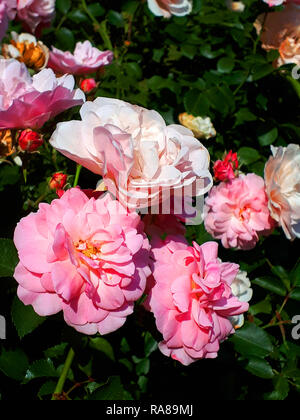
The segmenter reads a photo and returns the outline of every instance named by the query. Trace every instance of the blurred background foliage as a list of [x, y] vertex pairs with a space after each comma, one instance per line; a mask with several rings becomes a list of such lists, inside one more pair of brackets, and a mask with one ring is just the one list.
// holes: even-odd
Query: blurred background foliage
[[[245, 252], [221, 249], [220, 258], [240, 264], [242, 269], [247, 271], [253, 284], [254, 296], [245, 326], [222, 346], [218, 359], [200, 361], [186, 368], [163, 356], [156, 348], [161, 336], [156, 330], [153, 317], [138, 306], [123, 328], [108, 336], [90, 338], [75, 332], [64, 323], [61, 314], [47, 319], [38, 317], [30, 307], [25, 307], [16, 297], [16, 283], [12, 278], [17, 256], [11, 240], [15, 226], [21, 217], [36, 210], [39, 202], [52, 200], [56, 195], [48, 187], [50, 176], [58, 170], [68, 174], [72, 186], [77, 165], [58, 154], [45, 142], [41, 152], [22, 157], [27, 173], [27, 183], [19, 167], [1, 163], [0, 168], [0, 189], [2, 210], [1, 238], [0, 269], [0, 313], [7, 319], [7, 339], [0, 341], [0, 397], [5, 400], [24, 400], [51, 399], [71, 346], [75, 353], [75, 358], [67, 377], [62, 399], [118, 400], [130, 399], [174, 401], [185, 400], [278, 400], [299, 398], [300, 382], [299, 358], [300, 346], [292, 337], [292, 317], [299, 314], [300, 278], [299, 241], [290, 244], [279, 229], [270, 237], [262, 240], [253, 251]], [[277, 57], [277, 51], [262, 51], [253, 23], [259, 14], [269, 9], [261, 0], [246, 0], [244, 13], [235, 13], [227, 9], [223, 0], [194, 0], [193, 13], [188, 17], [165, 19], [154, 17], [143, 0], [113, 1], [57, 0], [57, 14], [52, 27], [44, 31], [41, 39], [47, 45], [73, 51], [76, 42], [88, 39], [100, 49], [112, 49], [115, 57], [113, 63], [97, 76], [100, 82], [95, 95], [119, 98], [160, 112], [168, 123], [178, 123], [178, 114], [183, 112], [210, 117], [217, 131], [215, 138], [203, 142], [209, 151], [213, 162], [231, 149], [238, 152], [241, 170], [262, 175], [265, 163], [270, 153], [270, 145], [277, 146], [300, 142], [300, 83], [291, 79], [291, 66], [274, 69], [272, 63]], [[79, 118], [77, 108], [62, 114], [43, 128], [46, 140], [50, 137], [58, 121]], [[211, 239], [202, 226], [188, 227], [188, 239], [201, 243]], [[94, 187], [98, 178], [84, 169], [79, 181], [80, 187]], [[20, 25], [14, 23], [10, 28], [21, 31]]]

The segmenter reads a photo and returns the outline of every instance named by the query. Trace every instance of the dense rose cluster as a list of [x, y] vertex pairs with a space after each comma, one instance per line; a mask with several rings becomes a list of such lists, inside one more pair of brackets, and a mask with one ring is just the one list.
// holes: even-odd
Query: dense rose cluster
[[[20, 259], [13, 275], [18, 283], [18, 296], [25, 305], [31, 305], [40, 316], [62, 313], [66, 323], [80, 332], [89, 335], [109, 333], [121, 328], [139, 300], [152, 315], [162, 339], [158, 346], [163, 354], [188, 366], [199, 359], [217, 357], [221, 343], [243, 325], [253, 291], [247, 273], [234, 263], [220, 260], [218, 242], [202, 242], [196, 228], [191, 236], [186, 226], [190, 221], [204, 220], [206, 231], [226, 248], [249, 250], [254, 248], [261, 237], [269, 235], [276, 225], [281, 225], [288, 239], [300, 238], [300, 147], [294, 143], [284, 147], [271, 147], [272, 154], [265, 166], [265, 179], [253, 173], [240, 173], [238, 153], [232, 150], [213, 165], [214, 180], [221, 183], [213, 187], [209, 151], [198, 139], [208, 140], [218, 135], [209, 117], [194, 116], [182, 111], [179, 115], [180, 124], [167, 124], [158, 112], [114, 98], [100, 97], [87, 102], [84, 92], [93, 99], [104, 75], [103, 68], [113, 61], [113, 51], [100, 51], [90, 41], [78, 42], [73, 53], [52, 47], [52, 51], [37, 38], [42, 27], [49, 25], [55, 14], [55, 0], [1, 0], [0, 5], [0, 38], [5, 37], [10, 19], [21, 21], [31, 34], [13, 32], [10, 41], [3, 45], [0, 61], [0, 158], [18, 160], [26, 179], [28, 163], [45, 148], [52, 146], [55, 173], [47, 179], [46, 194], [32, 205], [39, 203], [38, 210], [21, 219], [15, 230], [14, 241]], [[295, 24], [300, 11], [297, 2], [288, 1], [283, 10], [265, 15], [265, 27], [259, 27], [260, 19], [255, 23], [265, 49], [279, 49], [280, 58], [276, 64], [297, 62], [299, 54], [299, 23]], [[192, 12], [192, 0], [148, 0], [149, 9], [158, 17], [184, 16]], [[77, 187], [81, 166], [99, 176], [99, 182], [87, 191]], [[57, 165], [56, 150], [77, 164], [76, 176], [64, 173]], [[80, 117], [59, 122], [50, 120], [74, 106], [81, 106]], [[58, 195], [50, 204], [40, 202], [47, 194]], [[202, 199], [203, 208], [193, 208], [193, 203]], [[271, 6], [282, 4], [282, 0], [266, 1]], [[287, 23], [280, 25], [283, 16]]]

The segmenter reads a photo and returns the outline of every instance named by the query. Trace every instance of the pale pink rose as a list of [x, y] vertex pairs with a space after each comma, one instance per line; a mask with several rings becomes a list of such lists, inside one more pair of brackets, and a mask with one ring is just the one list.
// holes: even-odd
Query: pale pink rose
[[273, 155], [269, 159], [265, 167], [265, 175], [266, 191], [269, 198], [269, 207], [271, 215], [282, 227], [287, 238], [293, 240], [300, 237], [300, 146], [295, 144], [289, 144], [286, 148], [280, 147], [279, 148], [271, 147]]
[[264, 179], [252, 173], [247, 175], [241, 175], [231, 181], [221, 183], [211, 190], [205, 202], [205, 229], [215, 238], [221, 240], [224, 248], [236, 248], [246, 250], [254, 248], [259, 239], [260, 235], [269, 235], [274, 227], [275, 223], [271, 217], [268, 207], [268, 198], [265, 191]]
[[172, 15], [179, 16], [184, 16], [192, 12], [192, 0], [148, 0], [148, 6], [152, 13], [157, 16], [162, 16], [168, 18]]
[[55, 0], [17, 0], [17, 18], [23, 22], [27, 30], [33, 33], [45, 26], [49, 26], [55, 14]]
[[279, 67], [285, 64], [293, 63], [300, 65], [300, 0], [298, 4], [291, 2], [285, 6], [283, 10], [263, 14], [259, 16], [254, 25], [259, 35], [261, 35], [262, 48], [268, 51], [276, 48], [280, 52], [280, 57], [274, 62], [274, 66]]
[[113, 51], [102, 51], [92, 46], [89, 40], [84, 42], [78, 42], [74, 51], [74, 54], [68, 51], [65, 52], [53, 47], [50, 53], [50, 57], [48, 67], [52, 68], [55, 72], [63, 74], [66, 73], [77, 75], [82, 75], [92, 73], [111, 63], [113, 59]]
[[47, 121], [65, 110], [75, 106], [80, 105], [85, 101], [85, 94], [79, 89], [74, 90], [75, 79], [70, 74], [57, 79], [51, 69], [44, 69], [37, 74], [31, 77], [25, 65], [14, 59], [0, 59], [0, 129], [13, 128], [30, 128], [34, 129], [39, 128]]
[[59, 124], [50, 141], [52, 146], [68, 157], [95, 173], [101, 175], [108, 190], [129, 208], [137, 209], [154, 206], [165, 200], [172, 194], [179, 197], [198, 196], [205, 194], [212, 187], [212, 177], [209, 171], [209, 153], [199, 141], [193, 136], [191, 131], [179, 125], [166, 126], [164, 120], [157, 112], [148, 110], [116, 99], [106, 98], [98, 98], [93, 102], [87, 102], [81, 109], [82, 121], [63, 122]]
[[158, 330], [163, 334], [163, 341], [158, 345], [164, 355], [169, 356], [185, 365], [189, 364], [203, 358], [216, 358], [221, 344], [234, 330], [230, 317], [237, 316], [248, 310], [248, 303], [239, 301], [233, 294], [231, 286], [239, 271], [239, 266], [232, 263], [222, 263], [218, 258], [218, 244], [214, 242], [209, 242], [200, 246], [194, 242], [193, 247], [183, 242], [184, 238], [176, 236], [163, 240], [156, 238], [152, 245], [153, 259], [153, 279], [149, 281], [152, 286], [145, 305], [154, 313]]
[[135, 213], [129, 213], [108, 194], [97, 200], [88, 198], [79, 188], [69, 189], [60, 199], [55, 200], [50, 204], [40, 204], [38, 213], [32, 213], [20, 221], [15, 231], [14, 239], [19, 255], [20, 261], [13, 275], [19, 284], [18, 296], [25, 305], [32, 305], [35, 311], [43, 317], [63, 311], [65, 322], [80, 332], [91, 335], [96, 333], [105, 334], [116, 330], [124, 324], [126, 317], [133, 312], [134, 302], [142, 296], [146, 285], [146, 279], [150, 272], [149, 265], [149, 243], [142, 231], [140, 217]]

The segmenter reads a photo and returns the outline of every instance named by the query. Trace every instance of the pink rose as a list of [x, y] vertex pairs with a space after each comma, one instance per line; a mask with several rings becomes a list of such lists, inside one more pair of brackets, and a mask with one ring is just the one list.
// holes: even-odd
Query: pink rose
[[148, 0], [148, 6], [152, 13], [157, 16], [162, 16], [168, 18], [172, 15], [179, 16], [183, 16], [191, 13], [192, 9], [192, 0]]
[[62, 74], [67, 73], [75, 75], [82, 75], [95, 72], [102, 67], [111, 63], [113, 59], [113, 51], [101, 51], [93, 46], [88, 40], [84, 42], [78, 42], [73, 54], [68, 51], [64, 52], [54, 47], [51, 49], [48, 67], [52, 68], [56, 72]]
[[249, 304], [241, 301], [233, 295], [231, 286], [239, 271], [239, 266], [231, 263], [222, 263], [218, 258], [218, 244], [214, 242], [209, 242], [200, 246], [195, 243], [191, 246], [185, 243], [183, 237], [173, 236], [164, 241], [157, 239], [153, 243], [153, 285], [148, 297], [146, 304], [154, 314], [158, 330], [163, 334], [163, 341], [158, 345], [164, 355], [169, 356], [185, 365], [189, 364], [203, 358], [216, 358], [220, 345], [234, 330], [230, 317], [239, 315], [248, 310]]
[[45, 122], [67, 109], [82, 104], [85, 100], [85, 94], [79, 89], [74, 90], [74, 86], [75, 82], [73, 76], [64, 76], [57, 79], [51, 69], [44, 69], [37, 74], [31, 77], [25, 65], [14, 59], [0, 59], [0, 129], [11, 128], [30, 128], [34, 129], [42, 127]]
[[269, 207], [271, 215], [282, 227], [287, 238], [293, 240], [300, 237], [300, 149], [299, 145], [293, 144], [289, 144], [286, 148], [280, 147], [279, 148], [271, 147], [273, 155], [269, 159], [265, 167], [265, 176], [266, 190], [269, 200]]
[[149, 243], [141, 229], [140, 217], [135, 213], [129, 213], [108, 194], [97, 200], [88, 198], [79, 188], [69, 189], [60, 199], [55, 200], [50, 204], [40, 204], [38, 213], [32, 213], [20, 221], [15, 231], [14, 241], [18, 250], [20, 261], [14, 275], [19, 284], [18, 296], [25, 305], [32, 305], [35, 311], [43, 317], [63, 311], [65, 321], [78, 331], [87, 334], [105, 334], [116, 330], [124, 324], [127, 316], [133, 312], [134, 302], [142, 296], [146, 285], [146, 279], [150, 272], [148, 265]]
[[33, 33], [42, 28], [46, 26], [49, 26], [55, 14], [55, 0], [18, 0], [17, 5], [17, 18], [23, 22], [26, 29]]
[[205, 202], [205, 229], [215, 238], [221, 240], [224, 248], [236, 248], [246, 250], [254, 248], [259, 239], [260, 235], [269, 235], [275, 224], [270, 215], [268, 207], [268, 198], [266, 194], [264, 180], [260, 177], [254, 174], [247, 175], [241, 175], [229, 182], [221, 183], [211, 190]]
[[263, 14], [259, 16], [254, 25], [259, 35], [261, 36], [262, 48], [268, 51], [274, 49], [278, 49], [280, 56], [274, 63], [274, 66], [279, 67], [283, 65], [292, 63], [300, 65], [300, 4], [300, 0], [299, 3], [291, 2], [285, 6], [283, 10]]
[[152, 207], [169, 198], [171, 194], [181, 197], [203, 195], [211, 188], [212, 178], [209, 172], [209, 153], [190, 131], [179, 125], [166, 126], [164, 120], [157, 112], [148, 110], [116, 99], [106, 98], [98, 98], [93, 102], [87, 102], [81, 109], [82, 121], [72, 121], [59, 124], [50, 141], [52, 146], [71, 159], [103, 177], [106, 188], [131, 209]]

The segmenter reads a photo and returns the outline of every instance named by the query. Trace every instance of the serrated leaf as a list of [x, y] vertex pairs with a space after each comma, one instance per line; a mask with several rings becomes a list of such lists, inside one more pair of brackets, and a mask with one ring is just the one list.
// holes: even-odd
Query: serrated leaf
[[269, 356], [273, 350], [273, 346], [271, 341], [267, 333], [262, 329], [252, 323], [246, 323], [243, 328], [237, 330], [235, 334], [232, 338], [236, 351], [247, 357], [252, 356], [262, 358]]
[[0, 256], [0, 277], [12, 277], [14, 273], [16, 265], [18, 264], [18, 255], [14, 243], [11, 239], [0, 238], [0, 247], [1, 251]]
[[60, 344], [52, 347], [44, 351], [45, 357], [48, 358], [56, 358], [64, 355], [66, 348], [68, 345], [68, 344], [64, 342]]
[[58, 377], [59, 375], [53, 364], [53, 363], [50, 358], [45, 359], [39, 360], [30, 365], [26, 373], [25, 381], [28, 382], [34, 379], [44, 377]]
[[92, 394], [89, 398], [89, 400], [104, 400], [108, 401], [117, 400], [128, 400], [127, 394], [121, 382], [121, 380], [119, 376], [112, 376], [108, 379], [107, 383], [99, 388], [94, 392]]
[[16, 296], [13, 301], [11, 312], [13, 322], [15, 326], [19, 336], [22, 339], [26, 335], [32, 332], [47, 319], [36, 314], [32, 306], [25, 306]]
[[274, 386], [275, 390], [274, 391], [270, 393], [265, 395], [265, 400], [285, 400], [287, 397], [289, 393], [289, 384], [287, 379], [280, 375], [278, 375], [274, 380]]

